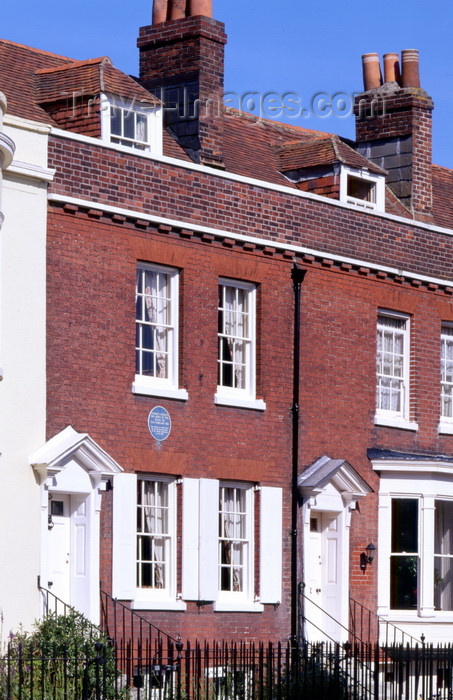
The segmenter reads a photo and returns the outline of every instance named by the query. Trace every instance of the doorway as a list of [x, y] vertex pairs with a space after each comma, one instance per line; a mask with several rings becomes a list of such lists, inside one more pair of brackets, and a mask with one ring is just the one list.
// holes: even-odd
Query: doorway
[[69, 604], [85, 615], [89, 615], [90, 588], [90, 561], [88, 556], [89, 528], [89, 521], [87, 515], [89, 511], [89, 495], [74, 495], [49, 492], [48, 541], [48, 577], [47, 586], [52, 593], [64, 602]]
[[344, 576], [342, 556], [341, 513], [311, 511], [309, 519], [307, 550], [305, 560], [305, 597], [306, 633], [310, 639], [339, 641], [344, 635], [342, 630], [343, 585]]

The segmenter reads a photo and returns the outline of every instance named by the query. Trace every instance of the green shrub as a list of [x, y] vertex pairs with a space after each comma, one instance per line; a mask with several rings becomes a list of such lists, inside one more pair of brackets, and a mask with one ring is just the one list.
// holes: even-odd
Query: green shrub
[[32, 633], [20, 631], [14, 635], [10, 635], [7, 653], [0, 658], [0, 697], [10, 700], [43, 700], [49, 698], [56, 700], [67, 698], [72, 700], [95, 699], [110, 700], [126, 697], [126, 690], [120, 691], [114, 652], [107, 637], [79, 613], [73, 611], [65, 616], [51, 614], [36, 623]]

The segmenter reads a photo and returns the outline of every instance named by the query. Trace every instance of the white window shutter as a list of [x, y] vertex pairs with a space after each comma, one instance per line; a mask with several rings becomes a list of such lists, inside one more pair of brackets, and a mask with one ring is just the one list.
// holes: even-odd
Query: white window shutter
[[182, 596], [183, 600], [199, 600], [199, 479], [187, 478], [183, 478], [182, 541]]
[[282, 596], [282, 489], [274, 487], [261, 487], [260, 494], [260, 603], [265, 604], [275, 604], [281, 602]]
[[200, 547], [199, 554], [199, 601], [215, 601], [218, 597], [218, 526], [219, 510], [219, 481], [212, 479], [200, 479], [199, 486], [200, 535], [199, 540]]
[[136, 513], [137, 491], [137, 478], [136, 474], [121, 473], [114, 476], [113, 501], [113, 528], [112, 561], [112, 596], [121, 600], [134, 600], [136, 592], [136, 527], [137, 517]]

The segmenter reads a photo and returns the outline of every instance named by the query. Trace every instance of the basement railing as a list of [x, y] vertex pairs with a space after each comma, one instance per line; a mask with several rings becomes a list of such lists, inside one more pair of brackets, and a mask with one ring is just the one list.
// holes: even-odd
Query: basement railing
[[381, 647], [387, 647], [393, 645], [400, 645], [413, 647], [423, 645], [424, 639], [422, 634], [422, 639], [416, 638], [397, 626], [381, 617], [362, 604], [350, 598], [350, 602], [349, 621], [351, 634], [356, 638], [373, 644], [379, 642]]

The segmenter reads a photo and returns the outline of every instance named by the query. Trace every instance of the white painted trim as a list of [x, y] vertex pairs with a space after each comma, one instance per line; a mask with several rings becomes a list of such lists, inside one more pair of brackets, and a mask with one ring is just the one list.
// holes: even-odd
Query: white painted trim
[[[247, 184], [271, 191], [284, 193], [299, 198], [322, 202], [328, 205], [357, 212], [357, 206], [326, 197], [302, 191], [297, 189], [227, 172], [214, 168], [165, 156], [157, 156], [151, 153], [134, 152], [135, 155], [178, 167], [208, 174], [212, 176]], [[453, 229], [441, 227], [375, 210], [363, 210], [362, 213], [389, 220], [412, 227], [453, 236]], [[94, 138], [52, 127], [51, 135], [60, 138], [78, 141], [90, 145], [130, 153], [132, 149], [111, 144]]]
[[216, 601], [218, 597], [218, 555], [219, 481], [215, 479], [200, 478], [199, 483], [199, 585], [198, 600], [203, 601]]
[[115, 475], [113, 488], [112, 539], [112, 596], [121, 600], [134, 600], [136, 593], [136, 545], [137, 533], [136, 529], [137, 515], [137, 474], [124, 473]]
[[412, 431], [418, 431], [418, 423], [413, 421], [409, 421], [395, 415], [387, 415], [384, 413], [377, 413], [374, 418], [374, 424], [377, 425], [402, 429]]
[[55, 169], [46, 168], [36, 165], [13, 160], [8, 169], [8, 174], [10, 173], [28, 178], [46, 182], [52, 182], [56, 171]]
[[136, 375], [135, 379], [132, 385], [132, 393], [139, 395], [152, 396], [163, 398], [173, 399], [186, 401], [189, 397], [187, 390], [183, 388], [177, 389], [159, 387], [149, 382], [148, 383], [149, 377], [143, 377], [140, 375]]
[[[395, 473], [420, 475], [433, 474], [438, 474], [448, 476], [453, 476], [453, 459], [449, 462], [441, 462], [434, 460], [409, 460], [394, 458], [370, 460], [374, 471], [382, 473]], [[406, 485], [403, 492], [407, 489]]]
[[439, 434], [442, 434], [453, 435], [453, 421], [448, 421], [444, 419], [439, 422], [438, 429]]
[[[133, 393], [143, 393], [147, 395], [168, 396], [172, 398], [187, 399], [188, 395], [186, 390], [179, 388], [179, 270], [175, 268], [139, 261], [136, 268], [137, 273], [148, 272], [161, 273], [168, 278], [170, 291], [170, 319], [167, 336], [168, 348], [167, 377], [163, 378], [136, 374], [132, 389]], [[153, 394], [155, 389], [158, 394]], [[137, 318], [135, 322], [137, 327]]]
[[199, 511], [200, 509], [199, 480], [194, 478], [183, 478], [182, 487], [182, 594], [183, 600], [198, 600], [199, 596], [199, 559], [200, 553], [199, 546], [200, 532]]
[[233, 395], [234, 390], [232, 390], [231, 395], [216, 393], [214, 397], [214, 403], [217, 405], [221, 405], [233, 407], [249, 409], [262, 411], [266, 410], [266, 403], [260, 399], [243, 399], [236, 393]]
[[264, 604], [279, 604], [282, 599], [282, 545], [283, 541], [282, 522], [282, 488], [262, 486], [260, 492], [260, 602]]
[[259, 613], [264, 611], [264, 607], [261, 603], [244, 601], [227, 601], [223, 600], [221, 601], [216, 601], [213, 606], [214, 612], [250, 612]]
[[42, 123], [16, 116], [16, 115], [7, 114], [4, 118], [4, 125], [23, 130], [27, 131], [31, 131], [36, 133], [49, 135], [51, 132], [53, 127], [49, 124]]
[[[104, 144], [119, 146], [121, 150], [125, 150], [140, 155], [148, 154], [158, 157], [162, 155], [163, 143], [163, 112], [162, 107], [157, 100], [154, 105], [124, 99], [118, 95], [101, 93], [100, 98], [101, 131]], [[147, 122], [148, 142], [136, 142], [137, 144], [147, 146], [149, 150], [142, 150], [133, 146], [128, 146], [112, 143], [111, 137], [110, 106], [112, 105], [127, 111], [131, 110], [147, 117]]]
[[[385, 212], [385, 176], [374, 174], [362, 168], [355, 168], [341, 164], [340, 169], [340, 201], [352, 204], [361, 210], [369, 210]], [[374, 189], [375, 201], [371, 202], [356, 199], [347, 195], [348, 175], [358, 178], [374, 185]]]
[[140, 600], [136, 599], [131, 602], [131, 609], [136, 610], [154, 610], [183, 611], [187, 610], [187, 605], [182, 600], [168, 599], [153, 600], [149, 599], [145, 600]]
[[[238, 241], [253, 243], [257, 245], [267, 244], [278, 250], [288, 251], [320, 257], [343, 263], [348, 263], [355, 266], [364, 267], [374, 270], [440, 285], [453, 286], [453, 279], [446, 279], [428, 276], [402, 269], [383, 265], [357, 258], [353, 258], [303, 246], [291, 244], [268, 238], [262, 238], [234, 233], [224, 229], [219, 229], [203, 225], [196, 222], [171, 219], [162, 216], [149, 214], [145, 212], [106, 204], [101, 202], [72, 197], [55, 193], [49, 191], [48, 198], [49, 202], [65, 203], [89, 209], [95, 208], [110, 214], [116, 214], [149, 222], [155, 224], [162, 224], [182, 229], [193, 229], [201, 233], [206, 233], [216, 236], [229, 238]], [[443, 228], [441, 232], [448, 233], [453, 236], [453, 232]], [[408, 220], [400, 219], [407, 224]]]

